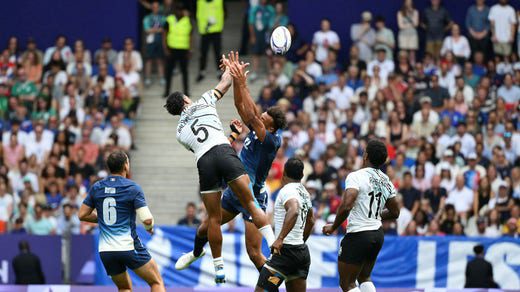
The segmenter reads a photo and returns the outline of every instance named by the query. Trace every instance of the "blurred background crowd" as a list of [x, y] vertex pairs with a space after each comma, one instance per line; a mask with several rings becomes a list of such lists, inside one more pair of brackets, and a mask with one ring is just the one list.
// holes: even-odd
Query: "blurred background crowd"
[[[386, 27], [384, 18], [363, 11], [358, 23], [351, 25], [350, 35], [338, 35], [334, 30], [334, 23], [324, 17], [320, 30], [315, 32], [310, 44], [302, 40], [279, 4], [272, 5], [261, 0], [258, 7], [252, 9], [252, 31], [260, 35], [258, 27], [269, 31], [279, 24], [287, 24], [293, 38], [291, 48], [286, 56], [267, 56], [267, 79], [256, 81], [258, 67], [254, 67], [250, 82], [264, 82], [262, 90], [253, 93], [261, 109], [276, 105], [284, 108], [289, 122], [288, 129], [282, 133], [283, 144], [272, 167], [267, 183], [273, 201], [280, 186], [284, 162], [291, 156], [301, 157], [306, 163], [305, 184], [311, 194], [318, 219], [315, 232], [320, 234], [322, 225], [333, 220], [340, 203], [346, 175], [362, 167], [363, 147], [370, 138], [386, 142], [390, 161], [384, 169], [398, 190], [402, 213], [396, 222], [384, 222], [385, 234], [438, 236], [447, 235], [485, 236], [489, 237], [510, 236], [517, 237], [520, 224], [520, 134], [519, 130], [520, 68], [518, 37], [518, 13], [506, 0], [494, 1], [493, 6], [487, 6], [484, 0], [478, 0], [468, 9], [465, 23], [454, 23], [440, 0], [431, 0], [431, 5], [423, 11], [415, 10], [413, 0], [404, 0], [400, 10], [394, 13], [400, 30], [393, 31]], [[341, 38], [351, 38], [353, 44], [344, 63], [337, 60]], [[425, 36], [424, 43], [418, 39], [420, 34]], [[254, 44], [259, 40], [254, 37], [249, 40]], [[461, 34], [462, 26], [467, 33]]]
[[[283, 2], [251, 0], [243, 20], [241, 54], [253, 56], [249, 82], [261, 85], [261, 91], [252, 93], [262, 111], [273, 105], [284, 107], [289, 127], [281, 133], [283, 144], [274, 162], [266, 184], [273, 202], [281, 185], [284, 161], [296, 155], [306, 163], [305, 184], [311, 194], [318, 219], [316, 234], [326, 222], [332, 222], [340, 202], [346, 176], [361, 167], [364, 146], [369, 139], [381, 139], [387, 146], [390, 159], [385, 171], [398, 189], [402, 215], [396, 222], [384, 222], [385, 233], [395, 235], [414, 235], [518, 236], [520, 224], [520, 46], [518, 12], [504, 0], [495, 1], [489, 6], [482, 0], [469, 7], [464, 23], [454, 23], [440, 0], [432, 0], [428, 9], [417, 11], [412, 0], [405, 0], [395, 15], [399, 28], [396, 32], [386, 27], [384, 18], [365, 11], [350, 29], [350, 36], [335, 33], [335, 23], [325, 18], [309, 43], [300, 36], [285, 11]], [[0, 128], [2, 135], [0, 154], [0, 232], [50, 234], [89, 232], [92, 226], [80, 224], [75, 214], [92, 182], [106, 175], [102, 159], [113, 149], [133, 150], [135, 120], [143, 89], [155, 83], [164, 86], [165, 97], [174, 86], [170, 78], [178, 71], [182, 76], [182, 88], [188, 95], [190, 83], [188, 70], [193, 48], [201, 49], [196, 83], [211, 75], [209, 67], [219, 76], [217, 64], [206, 66], [209, 50], [220, 56], [225, 13], [224, 1], [212, 0], [196, 6], [193, 1], [141, 1], [147, 12], [142, 21], [143, 43], [141, 51], [130, 37], [125, 40], [120, 51], [113, 50], [111, 39], [106, 38], [95, 51], [88, 51], [81, 39], [70, 40], [65, 36], [58, 36], [53, 47], [40, 48], [34, 40], [21, 40], [12, 36], [0, 56]], [[286, 25], [292, 34], [292, 47], [285, 56], [273, 56], [267, 45], [270, 32], [279, 25]], [[205, 216], [199, 205], [191, 202], [179, 224], [196, 226]], [[241, 231], [240, 223], [234, 222], [226, 226], [229, 231]], [[341, 39], [351, 38], [353, 46], [341, 49]], [[197, 30], [202, 43], [194, 45], [191, 35]], [[242, 146], [240, 138], [233, 144], [238, 152]], [[203, 11], [221, 11], [215, 17]], [[341, 50], [349, 52], [347, 56], [340, 56]]]
[[114, 50], [110, 39], [105, 39], [96, 51], [88, 51], [81, 39], [72, 41], [61, 35], [56, 38], [54, 46], [40, 49], [33, 39], [24, 41], [12, 36], [0, 56], [0, 129], [2, 133], [0, 152], [0, 232], [27, 233], [40, 235], [55, 234], [76, 234], [89, 231], [92, 226], [80, 224], [76, 214], [88, 189], [93, 182], [106, 175], [104, 159], [107, 154], [116, 149], [128, 151], [133, 148], [133, 131], [136, 112], [139, 103], [140, 73], [142, 66], [141, 54], [135, 50], [132, 39], [125, 40], [124, 49], [119, 52]]

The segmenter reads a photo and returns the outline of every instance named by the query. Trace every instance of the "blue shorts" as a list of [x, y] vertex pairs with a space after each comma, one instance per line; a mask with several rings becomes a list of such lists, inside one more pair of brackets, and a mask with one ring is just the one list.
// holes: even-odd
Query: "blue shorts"
[[151, 260], [151, 257], [147, 250], [143, 247], [141, 247], [134, 250], [124, 251], [112, 251], [100, 252], [100, 257], [103, 264], [109, 276], [117, 275], [125, 272], [127, 267], [133, 270], [139, 268], [147, 263]]
[[[250, 213], [242, 206], [238, 198], [229, 187], [225, 189], [223, 196], [221, 204], [223, 209], [231, 213], [236, 214], [242, 213], [243, 219], [247, 221], [252, 222], [252, 218]], [[258, 195], [254, 196], [255, 201], [258, 207], [262, 209], [264, 212], [266, 211], [268, 195], [266, 191], [261, 191]]]

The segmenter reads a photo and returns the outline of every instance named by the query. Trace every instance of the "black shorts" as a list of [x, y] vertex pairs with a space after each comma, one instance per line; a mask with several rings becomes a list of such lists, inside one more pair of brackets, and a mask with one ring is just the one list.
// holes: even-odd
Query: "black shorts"
[[236, 179], [241, 176], [246, 174], [245, 168], [232, 147], [228, 144], [222, 144], [213, 147], [198, 160], [197, 165], [199, 176], [200, 191], [202, 194], [221, 191], [222, 181], [228, 183]]
[[133, 270], [139, 268], [147, 263], [152, 259], [149, 253], [143, 246], [134, 250], [124, 251], [112, 251], [100, 252], [99, 254], [102, 262], [108, 275], [111, 276], [117, 275], [125, 272], [127, 267]]
[[[266, 263], [264, 267], [281, 275], [286, 282], [299, 278], [307, 279], [311, 262], [309, 250], [306, 244], [298, 245], [289, 245], [283, 244], [281, 251], [281, 255], [272, 255]], [[258, 286], [262, 287], [268, 279], [259, 278]]]
[[364, 231], [352, 233], [347, 233], [341, 241], [340, 249], [338, 255], [338, 260], [346, 263], [359, 265], [366, 261], [375, 261], [384, 243], [384, 233], [381, 228], [377, 230]]

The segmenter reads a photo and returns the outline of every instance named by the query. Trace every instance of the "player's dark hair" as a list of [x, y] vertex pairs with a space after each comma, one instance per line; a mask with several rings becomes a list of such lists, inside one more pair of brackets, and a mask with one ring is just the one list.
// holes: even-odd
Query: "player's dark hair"
[[299, 181], [303, 178], [304, 174], [303, 172], [304, 168], [304, 164], [303, 163], [300, 159], [296, 158], [291, 158], [285, 163], [284, 168], [284, 172], [285, 176], [293, 180]]
[[273, 120], [275, 130], [284, 129], [287, 127], [287, 122], [285, 114], [281, 108], [274, 106], [276, 107], [272, 107], [268, 108], [267, 113]]
[[365, 150], [367, 154], [369, 162], [375, 167], [378, 168], [384, 165], [388, 157], [386, 145], [382, 142], [378, 140], [370, 140], [367, 145]]
[[120, 173], [123, 171], [125, 163], [127, 162], [128, 158], [128, 157], [124, 151], [119, 150], [114, 152], [111, 152], [107, 159], [106, 164], [110, 173], [115, 174]]
[[180, 115], [184, 107], [184, 94], [178, 91], [171, 94], [167, 97], [166, 103], [164, 106], [171, 115]]

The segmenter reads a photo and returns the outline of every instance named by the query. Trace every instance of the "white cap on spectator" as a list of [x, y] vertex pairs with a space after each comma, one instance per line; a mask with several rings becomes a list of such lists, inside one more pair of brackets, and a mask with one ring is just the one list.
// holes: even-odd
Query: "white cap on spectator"
[[430, 103], [431, 105], [432, 101], [431, 98], [428, 96], [424, 96], [420, 98], [420, 104], [426, 103]]
[[508, 188], [508, 186], [509, 186], [507, 182], [503, 180], [500, 180], [498, 187], [501, 188], [501, 187]]
[[469, 153], [467, 158], [470, 160], [474, 160], [477, 159], [477, 154], [475, 152], [471, 152], [470, 155]]
[[361, 16], [362, 16], [362, 20], [365, 21], [370, 21], [372, 20], [372, 16], [371, 12], [367, 11], [364, 11]]
[[443, 170], [451, 170], [451, 168], [449, 164], [450, 163], [445, 162], [441, 162], [440, 165], [440, 169]]
[[282, 134], [282, 138], [292, 138], [292, 136], [291, 132], [288, 131], [284, 131]]
[[320, 185], [317, 181], [313, 180], [309, 180], [305, 185], [307, 189], [313, 189], [318, 190], [320, 189]]
[[335, 190], [336, 188], [335, 184], [331, 182], [327, 183], [326, 183], [324, 187], [325, 190]]
[[449, 149], [444, 152], [444, 156], [454, 156], [454, 154], [452, 150], [450, 149]]

